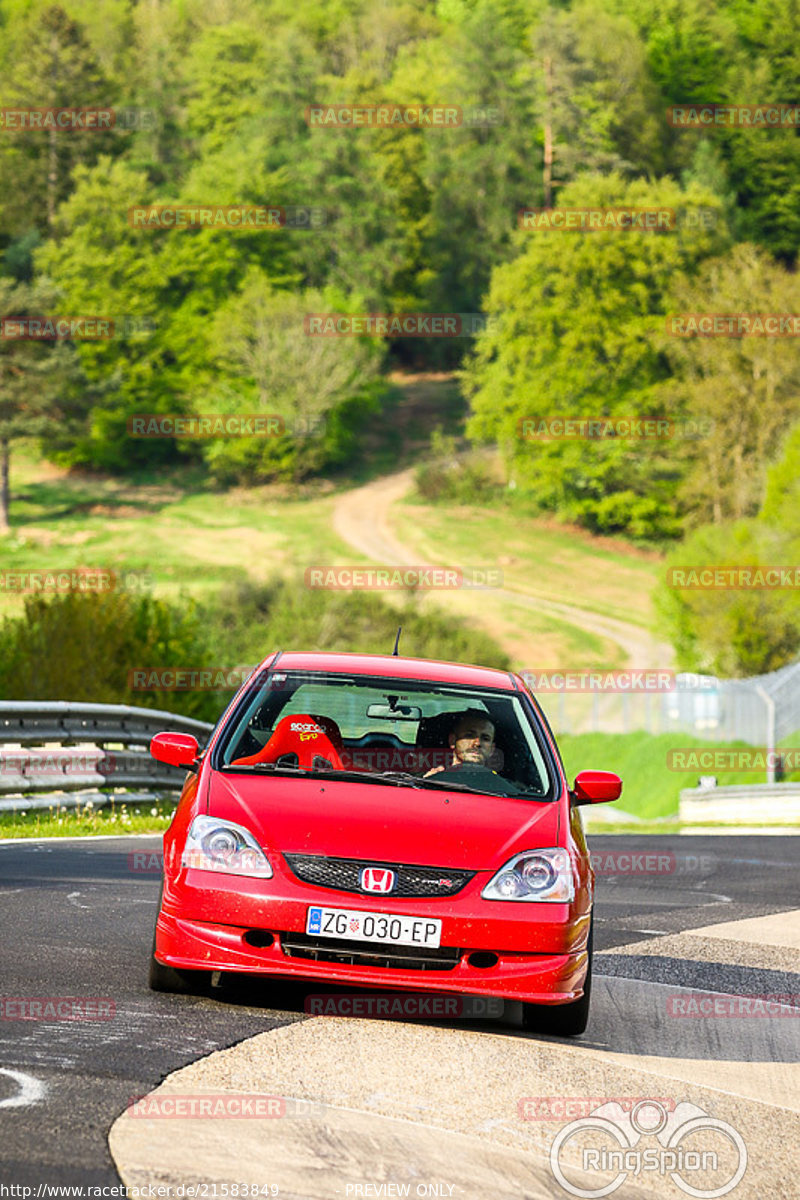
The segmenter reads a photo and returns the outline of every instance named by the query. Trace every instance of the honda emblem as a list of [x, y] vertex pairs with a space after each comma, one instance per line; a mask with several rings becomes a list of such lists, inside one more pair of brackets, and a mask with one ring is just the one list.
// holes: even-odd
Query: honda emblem
[[361, 870], [359, 877], [359, 885], [363, 891], [378, 893], [390, 893], [394, 887], [396, 878], [395, 872], [389, 869], [374, 867], [368, 867]]

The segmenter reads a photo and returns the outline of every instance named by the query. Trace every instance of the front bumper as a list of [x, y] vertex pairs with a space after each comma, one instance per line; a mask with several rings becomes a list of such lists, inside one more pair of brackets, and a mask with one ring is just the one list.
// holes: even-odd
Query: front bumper
[[[483, 901], [479, 892], [490, 876], [480, 875], [459, 894], [447, 900], [378, 898], [313, 887], [278, 875], [268, 881], [220, 876], [189, 869], [167, 886], [156, 930], [156, 957], [160, 962], [178, 968], [238, 972], [369, 987], [481, 995], [545, 1004], [567, 1003], [581, 997], [588, 963], [586, 945], [591, 914], [568, 904], [532, 904]], [[442, 947], [456, 947], [460, 952], [454, 966], [421, 969], [333, 962], [291, 956], [284, 951], [280, 933], [304, 934], [308, 906], [313, 904], [442, 919]], [[475, 966], [468, 957], [480, 950], [498, 956], [492, 966]], [[274, 942], [261, 948], [244, 939], [255, 931], [272, 933]], [[347, 951], [347, 941], [336, 944]]]

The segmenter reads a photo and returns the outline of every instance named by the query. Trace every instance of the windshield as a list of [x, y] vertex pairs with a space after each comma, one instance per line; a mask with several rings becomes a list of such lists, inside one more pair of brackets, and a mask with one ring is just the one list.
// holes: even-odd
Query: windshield
[[518, 694], [506, 692], [403, 680], [280, 671], [263, 678], [236, 709], [215, 754], [214, 766], [224, 771], [290, 775], [325, 775], [361, 783], [379, 782], [406, 787], [421, 787], [543, 799], [551, 797], [551, 782], [542, 742]]

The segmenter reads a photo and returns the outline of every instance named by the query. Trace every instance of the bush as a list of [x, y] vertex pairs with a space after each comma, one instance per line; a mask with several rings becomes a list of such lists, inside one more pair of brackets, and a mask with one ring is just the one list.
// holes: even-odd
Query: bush
[[[748, 676], [772, 671], [796, 659], [800, 648], [800, 604], [793, 588], [678, 588], [663, 582], [656, 594], [656, 604], [666, 631], [676, 649], [679, 668], [730, 677]], [[668, 558], [666, 568], [745, 566], [767, 568], [796, 562], [797, 543], [786, 532], [771, 528], [757, 520], [744, 520], [735, 523], [699, 526]]]
[[220, 708], [215, 696], [196, 692], [132, 691], [128, 672], [136, 668], [191, 667], [207, 663], [207, 648], [198, 611], [191, 602], [178, 607], [150, 597], [113, 592], [101, 594], [72, 593], [47, 599], [37, 595], [26, 600], [23, 617], [6, 619], [0, 629], [0, 696], [5, 700], [69, 700], [77, 702], [130, 704], [165, 709], [212, 721]]
[[286, 649], [391, 654], [398, 626], [403, 625], [399, 651], [405, 656], [468, 662], [505, 669], [511, 665], [506, 653], [487, 635], [454, 617], [438, 612], [420, 613], [413, 596], [396, 606], [377, 594], [307, 589], [302, 581], [277, 580], [264, 585], [241, 583], [223, 592], [208, 613], [208, 626], [213, 630], [215, 660], [222, 663], [257, 662], [273, 650]]
[[418, 496], [428, 502], [444, 502], [470, 504], [495, 504], [501, 499], [502, 489], [485, 458], [476, 453], [458, 453], [456, 438], [442, 434], [441, 430], [435, 430], [431, 438], [431, 458], [418, 467], [415, 474], [415, 483]]
[[406, 656], [471, 662], [507, 670], [510, 662], [504, 652], [486, 635], [445, 614], [419, 612], [412, 596], [397, 608], [378, 595], [309, 590], [300, 582], [277, 580], [265, 585], [245, 583], [226, 590], [202, 609], [190, 600], [174, 605], [152, 597], [118, 593], [95, 594], [73, 593], [48, 599], [38, 596], [27, 599], [23, 617], [6, 619], [0, 629], [0, 700], [69, 700], [77, 702], [123, 704], [157, 708], [215, 722], [236, 689], [210, 691], [133, 690], [132, 670], [160, 670], [171, 667], [230, 670], [253, 665], [278, 648], [390, 654], [399, 624], [403, 626], [401, 650]]

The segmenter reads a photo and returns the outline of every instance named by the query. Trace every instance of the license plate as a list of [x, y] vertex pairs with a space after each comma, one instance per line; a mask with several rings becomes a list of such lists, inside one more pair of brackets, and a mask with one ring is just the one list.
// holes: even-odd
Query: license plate
[[442, 921], [435, 919], [414, 917], [409, 915], [374, 913], [357, 910], [346, 910], [311, 906], [307, 913], [306, 933], [331, 938], [438, 948], [440, 944]]

